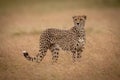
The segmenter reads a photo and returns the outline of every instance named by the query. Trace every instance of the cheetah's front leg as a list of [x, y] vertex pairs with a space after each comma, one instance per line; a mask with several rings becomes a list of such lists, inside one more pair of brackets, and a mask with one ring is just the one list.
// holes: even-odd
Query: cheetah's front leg
[[81, 49], [80, 48], [77, 52], [77, 60], [80, 61], [81, 55], [81, 53], [84, 51]]
[[76, 48], [71, 51], [72, 53], [73, 62], [78, 61], [80, 61], [81, 55], [81, 53], [84, 51], [81, 49], [77, 50]]
[[77, 55], [77, 51], [75, 50], [70, 51], [72, 52], [73, 63], [74, 61], [75, 63]]

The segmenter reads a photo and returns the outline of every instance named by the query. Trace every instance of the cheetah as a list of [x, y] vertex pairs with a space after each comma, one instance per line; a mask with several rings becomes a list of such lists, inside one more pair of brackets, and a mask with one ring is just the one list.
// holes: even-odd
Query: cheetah
[[38, 54], [34, 57], [31, 57], [28, 53], [27, 51], [23, 51], [23, 54], [26, 59], [30, 61], [34, 61], [39, 63], [40, 62], [42, 61], [46, 54], [48, 49], [51, 51], [52, 55], [52, 60], [53, 62], [57, 62], [59, 55], [60, 48], [61, 49], [65, 51], [70, 51], [72, 53], [72, 57], [74, 62], [80, 58], [81, 56], [81, 54], [83, 51], [86, 40], [85, 33], [85, 28], [84, 30], [85, 25], [86, 17], [85, 15], [80, 15], [78, 16], [73, 16], [74, 27], [71, 28], [67, 30], [62, 30], [54, 28], [50, 28], [45, 30], [46, 31], [43, 31], [40, 37], [40, 42], [39, 46], [40, 46]]

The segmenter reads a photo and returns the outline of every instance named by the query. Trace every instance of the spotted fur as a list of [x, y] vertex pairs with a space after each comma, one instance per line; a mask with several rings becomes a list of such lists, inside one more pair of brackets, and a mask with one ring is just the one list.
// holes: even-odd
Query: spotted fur
[[85, 32], [84, 25], [85, 27], [86, 16], [84, 15], [80, 16], [75, 16], [73, 17], [74, 27], [70, 28], [72, 29], [67, 30], [53, 29], [54, 28], [48, 29], [47, 29], [44, 31], [43, 32], [40, 37], [40, 46], [39, 44], [40, 48], [38, 54], [34, 57], [29, 56], [28, 52], [24, 51], [23, 54], [26, 59], [30, 61], [41, 62], [45, 56], [48, 49], [52, 52], [52, 58], [53, 62], [57, 62], [59, 55], [59, 51], [60, 49], [68, 51], [71, 51], [72, 53], [73, 62], [74, 60], [75, 62], [77, 58], [78, 60], [81, 56], [81, 54], [83, 51], [86, 39], [85, 36]]

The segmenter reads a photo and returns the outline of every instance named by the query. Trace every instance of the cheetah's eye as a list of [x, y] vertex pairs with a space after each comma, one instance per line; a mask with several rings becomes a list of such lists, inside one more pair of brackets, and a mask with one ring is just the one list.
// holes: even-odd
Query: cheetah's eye
[[82, 19], [79, 20], [82, 21]]
[[77, 21], [77, 19], [74, 20]]

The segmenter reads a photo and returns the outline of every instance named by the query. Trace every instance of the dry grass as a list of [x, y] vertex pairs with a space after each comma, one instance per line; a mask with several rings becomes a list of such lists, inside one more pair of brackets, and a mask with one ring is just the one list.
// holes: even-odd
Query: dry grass
[[[119, 80], [120, 78], [120, 34], [119, 30], [120, 30], [119, 24], [120, 18], [119, 13], [120, 15], [120, 9], [80, 9], [76, 10], [71, 10], [63, 11], [58, 13], [58, 12], [47, 14], [42, 15], [34, 13], [30, 13], [18, 14], [17, 12], [13, 12], [7, 13], [10, 15], [2, 16], [0, 24], [1, 26], [0, 35], [0, 79], [3, 80]], [[39, 46], [39, 35], [44, 29], [52, 27], [53, 28], [68, 29], [72, 27], [73, 25], [71, 16], [78, 14], [86, 14], [87, 16], [87, 20], [85, 29], [86, 29], [87, 40], [86, 47], [82, 55], [81, 61], [80, 62], [72, 63], [72, 60], [71, 55], [66, 52], [62, 51], [60, 51], [60, 57], [57, 64], [52, 65], [51, 62], [51, 54], [49, 50], [44, 60], [40, 64], [27, 61], [23, 56], [21, 52], [26, 49], [30, 54], [34, 56], [38, 52]]]

